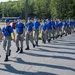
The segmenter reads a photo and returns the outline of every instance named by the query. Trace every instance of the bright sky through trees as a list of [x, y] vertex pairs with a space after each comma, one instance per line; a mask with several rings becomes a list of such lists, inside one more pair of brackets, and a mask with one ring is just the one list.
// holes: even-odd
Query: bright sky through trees
[[[5, 2], [10, 1], [8, 0], [0, 0], [0, 2]], [[15, 0], [10, 0], [12, 1], [17, 1]]]

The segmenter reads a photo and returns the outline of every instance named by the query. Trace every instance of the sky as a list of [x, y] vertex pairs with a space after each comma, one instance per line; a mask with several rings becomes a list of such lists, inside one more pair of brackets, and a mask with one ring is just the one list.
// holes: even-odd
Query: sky
[[[0, 2], [4, 2], [9, 1], [9, 0], [0, 0]], [[15, 0], [10, 0], [12, 1], [17, 1]]]

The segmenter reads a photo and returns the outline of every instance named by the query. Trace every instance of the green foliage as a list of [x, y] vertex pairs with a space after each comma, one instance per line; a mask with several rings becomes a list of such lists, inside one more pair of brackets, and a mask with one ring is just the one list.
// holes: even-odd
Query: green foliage
[[[29, 0], [29, 4], [28, 8], [29, 10], [28, 11], [28, 15], [32, 17], [34, 17], [36, 15], [40, 18], [45, 18], [49, 17], [56, 18], [64, 18], [62, 19], [67, 18], [71, 18], [69, 17], [74, 18], [75, 18], [75, 0]], [[20, 0], [12, 2], [11, 0], [7, 1], [9, 2], [1, 2], [0, 5], [0, 17], [4, 17], [5, 16], [6, 17], [11, 16], [9, 17], [15, 16], [19, 16], [19, 15], [23, 17], [21, 18], [25, 18], [25, 1], [27, 0]]]

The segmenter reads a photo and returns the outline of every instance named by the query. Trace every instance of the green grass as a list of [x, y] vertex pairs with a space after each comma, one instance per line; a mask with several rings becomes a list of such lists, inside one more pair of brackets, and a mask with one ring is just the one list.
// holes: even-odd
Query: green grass
[[5, 25], [5, 23], [4, 22], [0, 22], [0, 25]]

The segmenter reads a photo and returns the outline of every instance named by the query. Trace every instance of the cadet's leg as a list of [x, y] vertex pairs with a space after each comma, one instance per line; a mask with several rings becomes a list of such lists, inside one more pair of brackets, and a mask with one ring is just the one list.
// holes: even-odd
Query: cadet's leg
[[31, 34], [29, 40], [30, 38], [30, 41], [32, 44], [35, 49], [35, 47], [33, 38], [33, 34]]
[[57, 33], [55, 28], [55, 39], [57, 37]]
[[38, 39], [39, 31], [36, 30], [34, 35], [36, 44], [37, 47], [38, 45]]
[[5, 61], [8, 61], [8, 56], [10, 56], [11, 50], [10, 51], [11, 43], [11, 37], [7, 37], [7, 45], [6, 56]]
[[60, 37], [62, 37], [62, 26], [60, 29]]
[[6, 50], [7, 38], [5, 37], [3, 42], [3, 46], [4, 50]]
[[61, 32], [61, 28], [59, 26], [59, 35], [57, 36], [60, 36]]
[[49, 43], [49, 35], [50, 33], [48, 29], [47, 34], [47, 39]]
[[65, 27], [65, 36], [67, 36], [67, 27]]
[[69, 35], [70, 33], [69, 26], [67, 26], [67, 29]]
[[53, 39], [54, 41], [54, 29], [52, 33], [53, 33], [52, 36], [53, 34]]
[[67, 34], [68, 36], [68, 25], [66, 29]]
[[23, 51], [23, 43], [24, 37], [20, 35], [20, 37], [21, 49], [20, 53], [24, 52]]
[[48, 30], [48, 42], [52, 41], [51, 40], [51, 30]]
[[61, 38], [63, 35], [63, 27], [61, 27]]
[[71, 34], [72, 32], [72, 25], [71, 27]]
[[44, 43], [44, 31], [42, 31], [42, 43]]
[[47, 37], [47, 33], [44, 33], [44, 43], [46, 43]]
[[59, 35], [60, 32], [58, 27], [57, 30], [57, 38], [58, 38], [60, 34]]
[[48, 29], [46, 34], [47, 36], [47, 41], [48, 39]]
[[37, 40], [37, 36], [36, 38], [37, 32], [35, 30], [34, 35], [35, 43]]
[[16, 51], [17, 53], [20, 49], [19, 46], [19, 42], [20, 36], [18, 33], [16, 39], [16, 43], [17, 51]]
[[74, 32], [74, 25], [72, 25], [72, 32]]
[[11, 46], [11, 37], [8, 37], [8, 39], [7, 44], [8, 42], [7, 47], [7, 55], [9, 55], [9, 51]]
[[69, 26], [69, 30], [71, 34], [71, 26]]
[[26, 42], [27, 48], [24, 50], [29, 50], [29, 33], [27, 31], [26, 36]]

